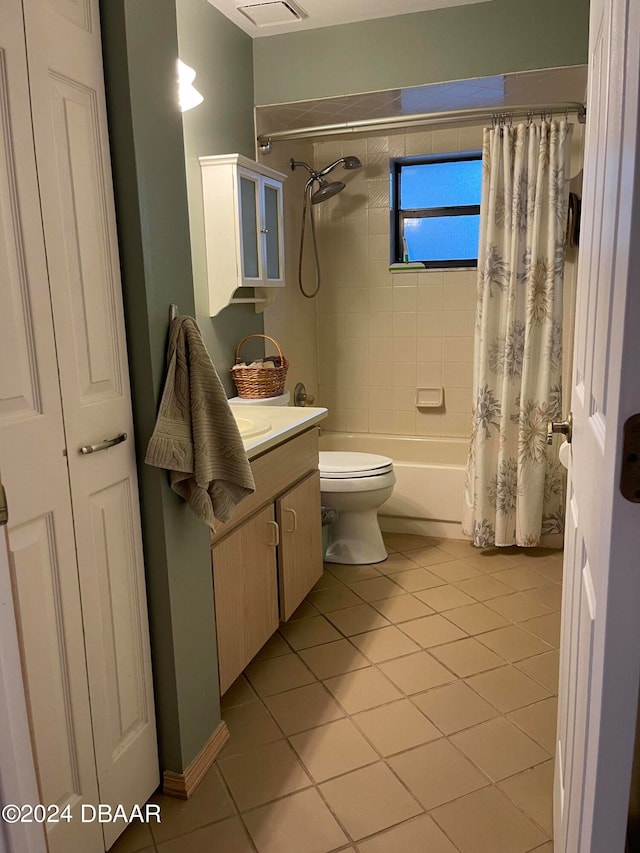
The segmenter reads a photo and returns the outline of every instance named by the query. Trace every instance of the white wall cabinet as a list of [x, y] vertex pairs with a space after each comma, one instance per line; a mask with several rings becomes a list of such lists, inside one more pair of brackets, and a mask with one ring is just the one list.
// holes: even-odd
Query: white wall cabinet
[[223, 695], [277, 628], [279, 622], [288, 620], [309, 591], [320, 578], [323, 572], [317, 429], [310, 429], [258, 457], [251, 463], [257, 491], [240, 504], [234, 519], [218, 528], [213, 538], [212, 553], [220, 690]]
[[[254, 302], [258, 311], [271, 302], [275, 294], [274, 289], [285, 285], [284, 269], [283, 182], [287, 178], [284, 174], [250, 160], [238, 154], [200, 157], [203, 193], [209, 312], [213, 317], [231, 302]], [[233, 297], [237, 288], [254, 288], [254, 295]]]

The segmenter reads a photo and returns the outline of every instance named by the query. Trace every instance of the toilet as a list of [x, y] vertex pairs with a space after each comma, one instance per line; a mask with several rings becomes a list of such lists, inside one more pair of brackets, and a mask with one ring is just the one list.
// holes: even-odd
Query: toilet
[[329, 543], [325, 556], [325, 562], [357, 565], [382, 562], [387, 556], [377, 517], [377, 511], [391, 495], [396, 480], [393, 468], [393, 460], [385, 456], [356, 452], [320, 451], [319, 456], [320, 484], [322, 505], [335, 508], [339, 513], [339, 517], [329, 528]]

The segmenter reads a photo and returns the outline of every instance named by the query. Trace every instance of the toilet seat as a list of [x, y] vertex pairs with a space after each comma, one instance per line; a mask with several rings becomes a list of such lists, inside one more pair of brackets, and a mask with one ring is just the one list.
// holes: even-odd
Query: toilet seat
[[322, 479], [335, 479], [340, 480], [377, 477], [393, 471], [393, 460], [388, 457], [369, 453], [334, 451], [319, 451], [319, 471]]

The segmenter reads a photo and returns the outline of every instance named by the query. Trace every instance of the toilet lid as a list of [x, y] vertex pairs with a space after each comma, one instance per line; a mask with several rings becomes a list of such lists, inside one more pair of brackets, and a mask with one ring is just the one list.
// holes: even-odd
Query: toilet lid
[[321, 477], [329, 479], [340, 479], [377, 476], [391, 471], [393, 467], [393, 460], [384, 456], [358, 452], [320, 451], [319, 456], [319, 468]]

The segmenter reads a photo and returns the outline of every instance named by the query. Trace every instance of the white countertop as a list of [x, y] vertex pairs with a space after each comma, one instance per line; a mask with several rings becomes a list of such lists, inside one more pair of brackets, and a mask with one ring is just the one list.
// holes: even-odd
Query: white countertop
[[231, 403], [231, 408], [236, 418], [241, 419], [253, 420], [257, 423], [268, 422], [270, 429], [258, 435], [243, 438], [244, 447], [250, 460], [279, 444], [302, 432], [326, 418], [328, 410], [322, 407], [308, 407], [270, 406], [260, 405], [253, 406], [249, 404], [235, 405]]

